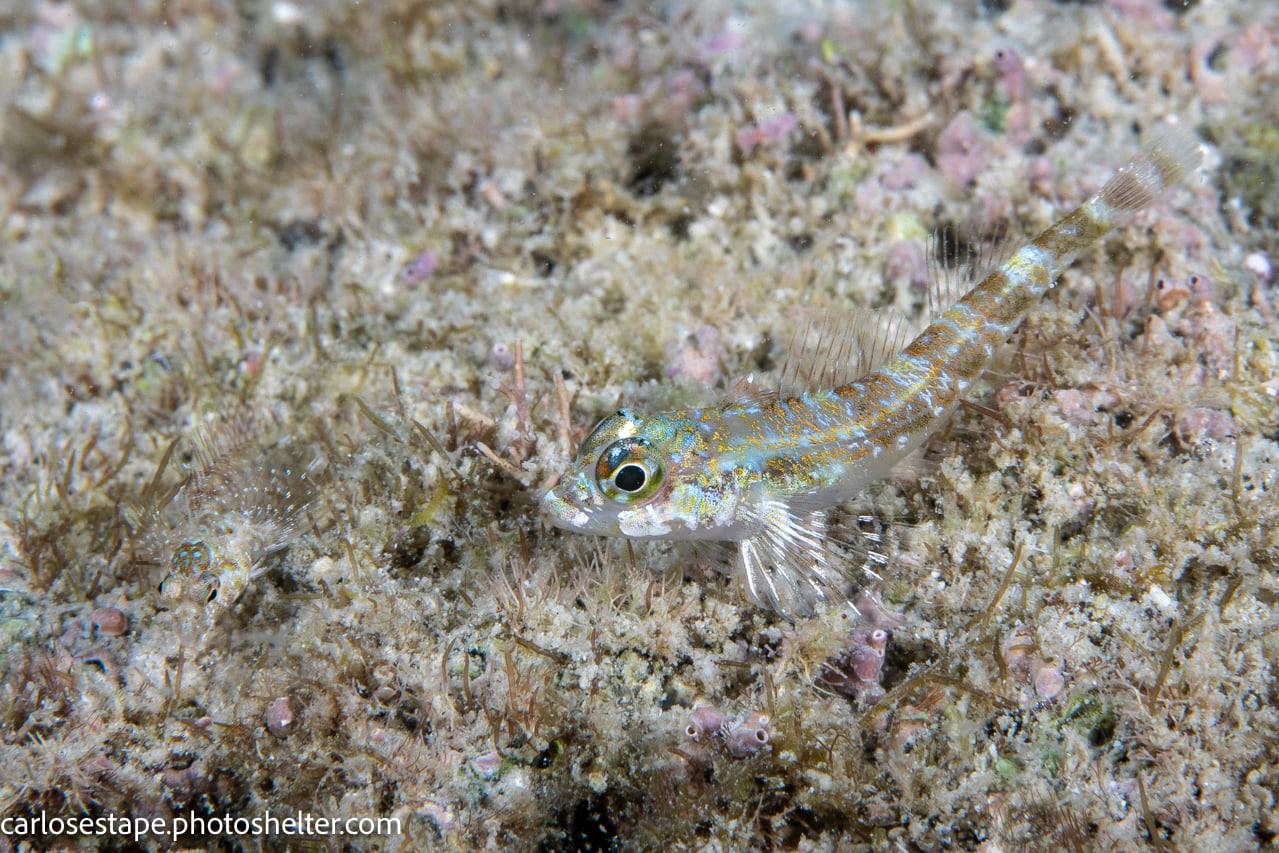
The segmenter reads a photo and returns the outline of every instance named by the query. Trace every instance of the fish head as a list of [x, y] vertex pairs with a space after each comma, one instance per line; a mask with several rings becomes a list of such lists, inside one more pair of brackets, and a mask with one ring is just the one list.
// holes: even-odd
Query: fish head
[[683, 419], [673, 414], [642, 417], [625, 408], [603, 419], [585, 440], [571, 465], [555, 486], [543, 494], [540, 506], [551, 525], [570, 531], [641, 539], [664, 538], [687, 538], [688, 479], [685, 474], [697, 459], [695, 430], [686, 429]]

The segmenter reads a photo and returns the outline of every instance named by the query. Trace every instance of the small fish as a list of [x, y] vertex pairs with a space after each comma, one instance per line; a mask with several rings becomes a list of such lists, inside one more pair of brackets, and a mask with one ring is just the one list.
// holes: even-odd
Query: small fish
[[197, 433], [192, 443], [196, 463], [180, 483], [166, 488], [157, 482], [169, 460], [167, 454], [144, 504], [125, 509], [138, 536], [139, 557], [166, 570], [157, 588], [157, 603], [164, 609], [179, 611], [185, 629], [204, 630], [232, 607], [247, 589], [296, 538], [303, 517], [315, 500], [318, 462], [304, 466], [302, 449], [291, 445], [269, 446], [264, 439], [265, 418], [233, 418], [219, 426]]
[[[810, 613], [818, 602], [845, 597], [847, 555], [827, 529], [828, 512], [882, 478], [936, 432], [1003, 343], [1076, 255], [1200, 165], [1201, 146], [1183, 130], [1170, 125], [1158, 133], [1091, 198], [990, 270], [940, 271], [930, 292], [932, 322], [911, 341], [907, 324], [893, 319], [811, 327], [795, 352], [816, 351], [809, 365], [797, 354], [782, 372], [790, 385], [767, 390], [752, 379], [740, 380], [726, 399], [713, 406], [648, 415], [624, 408], [603, 419], [585, 440], [569, 470], [540, 500], [551, 524], [572, 531], [630, 538], [736, 543], [736, 570], [752, 601], [790, 618]], [[872, 553], [872, 563], [887, 559]]]

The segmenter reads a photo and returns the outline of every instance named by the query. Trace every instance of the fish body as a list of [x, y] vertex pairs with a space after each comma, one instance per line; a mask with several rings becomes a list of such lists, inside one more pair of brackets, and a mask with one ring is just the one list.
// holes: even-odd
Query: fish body
[[774, 392], [746, 380], [718, 405], [645, 415], [625, 408], [602, 420], [582, 445], [571, 469], [541, 499], [550, 523], [569, 530], [630, 538], [722, 541], [738, 543], [737, 569], [752, 600], [788, 616], [804, 613], [841, 590], [843, 561], [825, 526], [827, 512], [884, 476], [934, 434], [1030, 309], [1052, 285], [1054, 274], [1128, 215], [1150, 204], [1156, 194], [1198, 167], [1201, 155], [1197, 142], [1172, 127], [1158, 136], [1109, 180], [1102, 190], [979, 278], [971, 288], [951, 299], [944, 281], [933, 296], [947, 306], [908, 344], [900, 326], [890, 323], [819, 341], [816, 348], [826, 363], [809, 378], [838, 376], [829, 364], [843, 361], [854, 367], [850, 380]]

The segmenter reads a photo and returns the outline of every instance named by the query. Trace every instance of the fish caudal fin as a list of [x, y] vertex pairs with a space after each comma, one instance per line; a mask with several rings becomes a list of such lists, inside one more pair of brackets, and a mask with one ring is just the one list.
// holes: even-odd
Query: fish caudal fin
[[1098, 193], [1039, 235], [1033, 242], [1034, 247], [1048, 256], [1038, 259], [1054, 271], [1063, 268], [1080, 252], [1133, 213], [1149, 206], [1161, 192], [1177, 183], [1197, 168], [1203, 159], [1201, 147], [1185, 128], [1172, 124], [1166, 124], [1149, 135], [1143, 148], [1127, 163], [1117, 170]]
[[1096, 198], [1116, 211], [1135, 211], [1149, 206], [1160, 192], [1176, 184], [1200, 166], [1203, 155], [1201, 146], [1183, 126], [1168, 124], [1152, 133], [1142, 150], [1110, 178]]

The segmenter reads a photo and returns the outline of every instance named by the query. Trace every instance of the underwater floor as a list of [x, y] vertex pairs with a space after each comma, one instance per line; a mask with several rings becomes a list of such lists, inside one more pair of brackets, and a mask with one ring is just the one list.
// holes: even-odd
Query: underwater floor
[[[1253, 850], [1279, 837], [1279, 318], [1279, 8], [1266, 0], [767, 2], [198, 0], [0, 3], [0, 850], [107, 848], [458, 850]], [[541, 522], [537, 504], [595, 422], [620, 407], [649, 412], [715, 401], [741, 376], [775, 373], [802, 317], [922, 316], [929, 284], [928, 234], [1031, 236], [1095, 192], [1159, 121], [1174, 116], [1204, 144], [1204, 168], [1067, 267], [922, 455], [834, 516], [840, 535], [880, 534], [887, 563], [838, 603], [794, 622], [756, 606], [703, 549], [564, 533]], [[267, 814], [309, 819], [300, 832], [260, 824]]]

